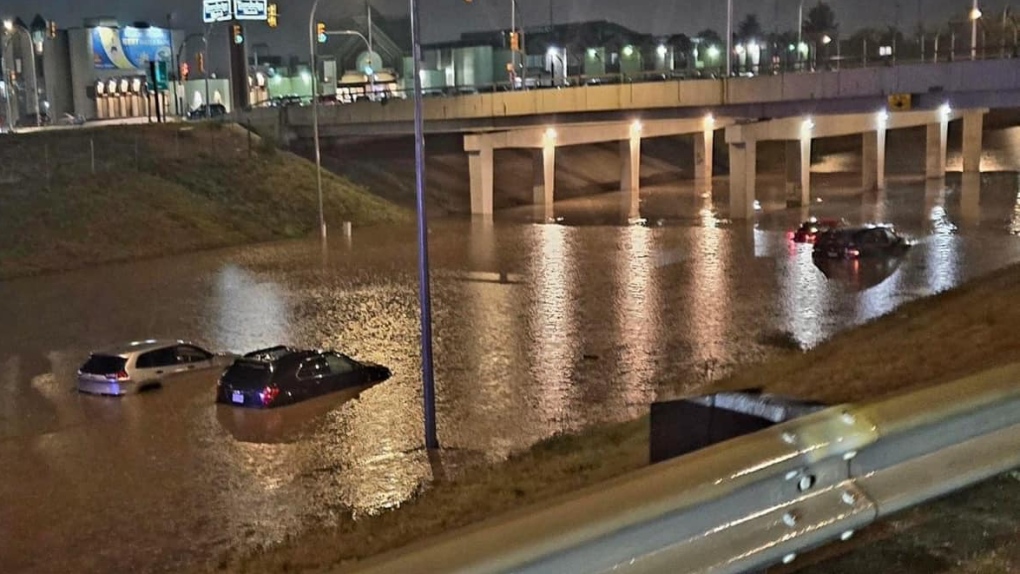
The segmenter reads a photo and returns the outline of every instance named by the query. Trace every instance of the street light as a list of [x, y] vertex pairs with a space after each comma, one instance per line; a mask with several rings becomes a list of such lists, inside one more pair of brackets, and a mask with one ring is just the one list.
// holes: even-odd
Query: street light
[[[34, 47], [29, 48], [30, 63], [32, 70], [32, 81], [33, 105], [35, 114], [36, 126], [41, 126], [40, 106], [38, 88], [38, 77]], [[31, 45], [32, 41], [31, 33], [25, 27], [20, 25], [9, 19], [3, 21], [3, 28], [7, 34], [13, 31], [22, 32], [26, 35]], [[9, 118], [8, 123], [12, 123]], [[28, 86], [26, 85], [26, 91]]]

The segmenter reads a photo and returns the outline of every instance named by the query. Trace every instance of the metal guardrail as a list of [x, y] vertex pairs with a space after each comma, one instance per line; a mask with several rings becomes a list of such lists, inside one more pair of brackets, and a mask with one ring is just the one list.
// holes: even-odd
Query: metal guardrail
[[525, 509], [366, 561], [353, 569], [360, 574], [403, 572], [458, 573], [666, 573], [687, 572], [738, 573], [793, 561], [798, 553], [852, 536], [855, 531], [893, 513], [924, 502], [1020, 466], [1020, 367], [1020, 363], [927, 389], [867, 404], [838, 406], [698, 451], [553, 501]]

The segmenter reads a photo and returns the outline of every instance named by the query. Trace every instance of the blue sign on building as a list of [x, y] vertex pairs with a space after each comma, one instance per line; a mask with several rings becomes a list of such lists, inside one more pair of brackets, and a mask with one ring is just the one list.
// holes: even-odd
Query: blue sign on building
[[91, 29], [91, 42], [95, 69], [148, 70], [148, 62], [172, 61], [171, 34], [169, 30], [155, 27], [145, 28], [124, 27], [120, 28], [97, 27]]

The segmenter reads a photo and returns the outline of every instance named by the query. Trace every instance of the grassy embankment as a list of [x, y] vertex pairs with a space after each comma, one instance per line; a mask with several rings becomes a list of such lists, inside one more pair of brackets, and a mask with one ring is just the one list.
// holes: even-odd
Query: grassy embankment
[[[216, 247], [307, 236], [318, 229], [318, 204], [314, 165], [298, 156], [278, 150], [234, 126], [221, 124], [174, 124], [52, 131], [0, 138], [0, 279], [114, 261], [147, 258]], [[358, 226], [409, 220], [408, 211], [373, 195], [348, 180], [323, 171], [326, 222], [336, 226], [347, 220]]]
[[[1017, 360], [1020, 314], [1020, 265], [936, 297], [909, 303], [889, 316], [840, 335], [809, 352], [786, 351], [765, 364], [749, 366], [716, 385], [716, 390], [763, 387], [772, 392], [833, 403], [863, 401], [940, 382]], [[253, 555], [226, 557], [217, 568], [238, 572], [299, 571], [346, 563], [378, 553], [527, 504], [536, 503], [646, 466], [648, 418], [628, 423], [592, 429], [582, 434], [552, 438], [500, 465], [475, 469], [456, 479], [434, 483], [422, 496], [391, 512], [358, 520], [346, 518], [334, 529], [309, 533]], [[857, 537], [868, 546], [820, 565], [816, 572], [847, 572], [895, 571], [909, 574], [1003, 572], [1020, 572], [1020, 481], [1005, 476], [935, 504], [908, 512]]]

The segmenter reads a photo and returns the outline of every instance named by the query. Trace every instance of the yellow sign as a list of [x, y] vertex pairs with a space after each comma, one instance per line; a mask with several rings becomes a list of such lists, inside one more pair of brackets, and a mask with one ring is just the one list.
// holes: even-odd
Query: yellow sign
[[888, 97], [888, 105], [890, 110], [897, 111], [906, 111], [912, 109], [912, 98], [911, 94], [890, 94]]

